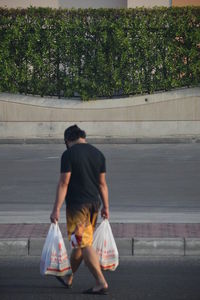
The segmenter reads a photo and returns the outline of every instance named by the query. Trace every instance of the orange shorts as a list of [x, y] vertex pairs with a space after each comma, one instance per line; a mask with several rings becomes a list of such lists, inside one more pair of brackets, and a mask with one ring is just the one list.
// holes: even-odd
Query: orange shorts
[[99, 204], [86, 204], [84, 205], [71, 208], [67, 208], [66, 212], [67, 222], [67, 228], [68, 238], [71, 244], [72, 248], [83, 248], [89, 246], [91, 246], [93, 241], [93, 235], [95, 227], [97, 220], [99, 208]]

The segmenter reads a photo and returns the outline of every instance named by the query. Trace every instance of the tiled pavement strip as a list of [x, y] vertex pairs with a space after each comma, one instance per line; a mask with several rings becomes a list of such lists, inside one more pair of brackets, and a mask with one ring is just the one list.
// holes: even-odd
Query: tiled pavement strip
[[[200, 238], [200, 223], [187, 223], [165, 223], [161, 224], [157, 223], [112, 223], [111, 225], [114, 237], [119, 238], [137, 238], [139, 237], [152, 238]], [[0, 239], [15, 238], [45, 238], [47, 234], [50, 224], [46, 223], [47, 224], [0, 224]], [[66, 237], [66, 224], [62, 223], [61, 222], [60, 227], [61, 231], [64, 237]]]

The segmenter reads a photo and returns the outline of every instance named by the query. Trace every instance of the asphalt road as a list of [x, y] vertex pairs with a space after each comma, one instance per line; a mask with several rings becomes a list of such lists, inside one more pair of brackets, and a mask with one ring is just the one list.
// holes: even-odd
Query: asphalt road
[[[124, 219], [132, 219], [137, 215], [146, 217], [151, 214], [154, 221], [160, 215], [160, 219], [168, 221], [171, 215], [172, 221], [177, 219], [179, 214], [180, 222], [182, 217], [187, 215], [196, 216], [196, 219], [190, 219], [194, 222], [199, 217], [200, 209], [200, 144], [175, 144], [141, 145], [136, 144], [132, 145], [96, 145], [105, 154], [107, 161], [107, 178], [109, 189], [111, 210], [114, 216], [119, 218], [122, 213], [124, 214]], [[51, 211], [55, 197], [55, 193], [60, 167], [60, 156], [65, 149], [65, 145], [0, 145], [0, 204], [1, 218], [12, 217], [12, 222], [17, 214], [21, 216], [19, 220], [24, 221], [23, 216], [38, 215], [39, 221], [43, 218], [42, 212]]]
[[73, 289], [67, 290], [58, 283], [52, 276], [42, 277], [39, 273], [39, 258], [26, 258], [0, 259], [0, 300], [25, 300], [29, 299], [46, 300], [58, 300], [71, 299], [75, 300], [98, 299], [109, 299], [116, 300], [120, 299], [141, 300], [200, 300], [200, 260], [196, 258], [178, 258], [174, 259], [164, 258], [155, 259], [145, 258], [123, 261], [115, 272], [104, 272], [110, 286], [110, 292], [109, 296], [101, 296], [81, 295], [82, 291], [94, 285], [94, 280], [87, 269], [84, 265], [79, 269], [74, 280]]

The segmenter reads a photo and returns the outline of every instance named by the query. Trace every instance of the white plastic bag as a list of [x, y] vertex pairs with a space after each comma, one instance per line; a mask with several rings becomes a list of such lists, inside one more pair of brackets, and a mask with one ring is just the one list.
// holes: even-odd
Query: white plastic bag
[[112, 232], [108, 219], [104, 219], [94, 233], [93, 246], [99, 255], [100, 265], [103, 270], [109, 270], [114, 271], [117, 267], [119, 263], [119, 256], [115, 241]]
[[67, 274], [71, 274], [72, 273], [71, 268], [66, 249], [61, 232], [57, 223], [56, 224], [52, 223], [49, 230], [48, 234], [46, 238], [41, 257], [40, 264], [40, 273], [43, 275], [50, 275], [63, 276]]

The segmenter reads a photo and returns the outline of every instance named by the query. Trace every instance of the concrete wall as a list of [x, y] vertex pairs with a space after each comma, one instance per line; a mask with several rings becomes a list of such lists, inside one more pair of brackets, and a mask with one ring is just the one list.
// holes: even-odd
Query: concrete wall
[[15, 8], [19, 7], [24, 8], [31, 6], [49, 7], [56, 8], [62, 7], [63, 8], [86, 8], [90, 7], [94, 8], [98, 8], [102, 7], [107, 8], [131, 8], [145, 6], [143, 7], [164, 6], [168, 7], [171, 6], [171, 0], [150, 0], [152, 1], [146, 0], [42, 0], [44, 1], [38, 0], [0, 0], [0, 6], [6, 6], [9, 8]]
[[73, 8], [71, 7], [78, 8], [90, 8], [88, 7], [97, 8], [101, 8], [99, 7], [108, 8], [122, 8], [127, 7], [127, 0], [41, 0], [0, 0], [0, 6], [6, 6], [9, 8], [18, 8], [16, 7], [26, 8], [30, 6], [41, 7], [48, 7], [57, 8], [61, 7], [62, 8]]
[[64, 129], [72, 124], [77, 123], [85, 129], [90, 137], [104, 137], [149, 138], [196, 136], [200, 136], [200, 88], [184, 89], [176, 91], [144, 96], [132, 97], [122, 99], [100, 100], [85, 102], [77, 100], [65, 100], [6, 94], [0, 94], [0, 138], [62, 138]]
[[164, 6], [169, 7], [171, 3], [171, 1], [169, 0], [151, 0], [153, 1], [145, 0], [128, 0], [127, 7], [129, 8], [140, 7], [144, 6], [145, 7]]

